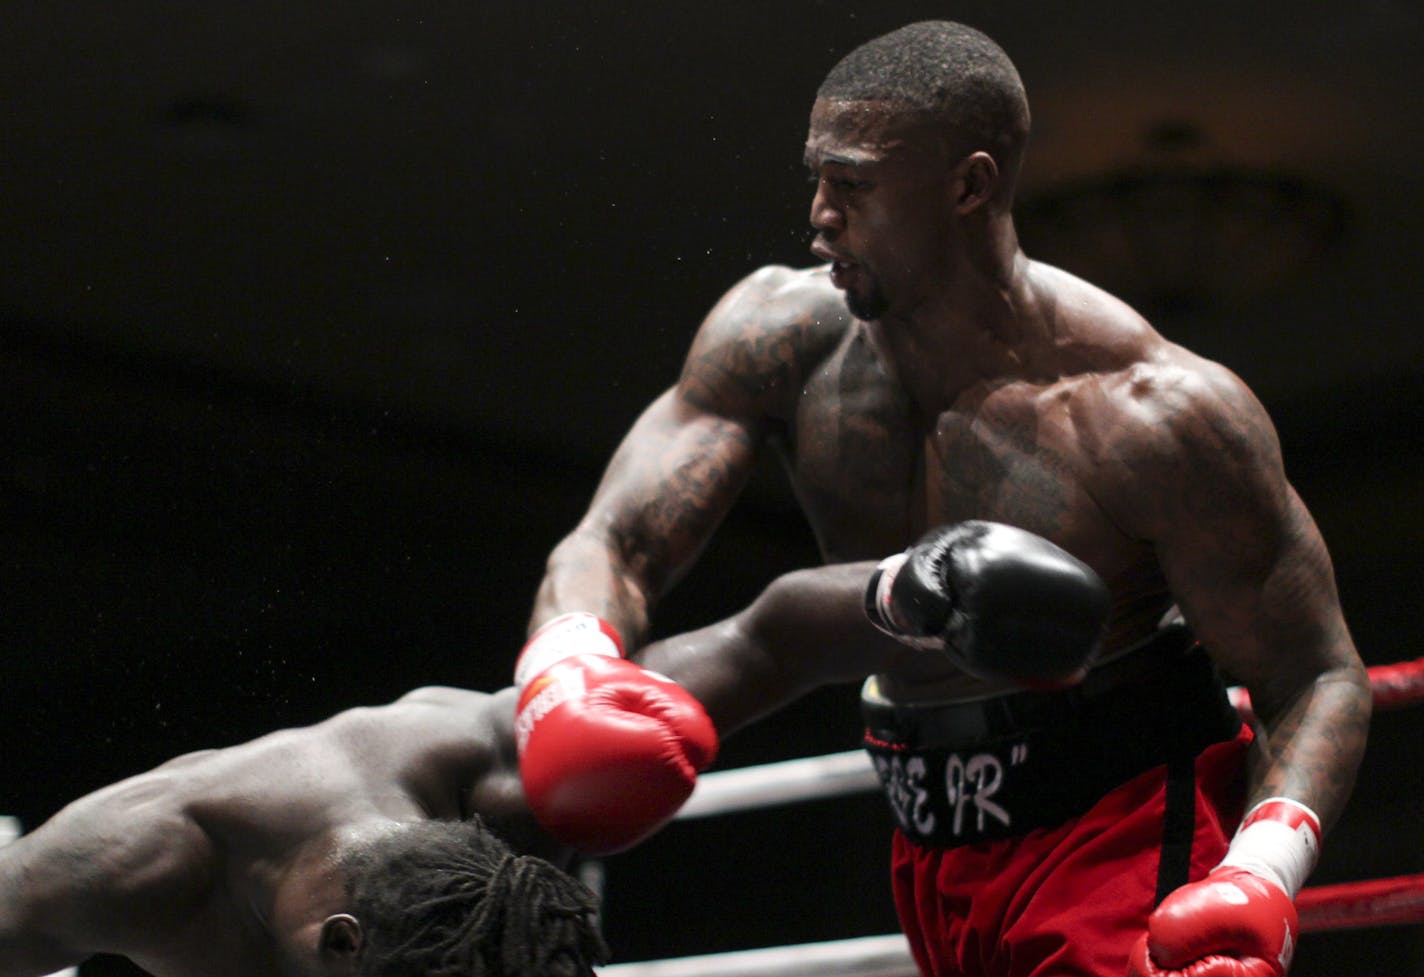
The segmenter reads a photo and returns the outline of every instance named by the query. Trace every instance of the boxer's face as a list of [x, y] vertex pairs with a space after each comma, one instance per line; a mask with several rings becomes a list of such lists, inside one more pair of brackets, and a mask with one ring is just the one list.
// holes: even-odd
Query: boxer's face
[[813, 108], [804, 159], [816, 184], [809, 221], [816, 232], [811, 251], [832, 265], [832, 282], [845, 292], [848, 308], [860, 319], [877, 319], [892, 311], [910, 312], [942, 273], [952, 230], [953, 173], [943, 141], [884, 101], [817, 100]]

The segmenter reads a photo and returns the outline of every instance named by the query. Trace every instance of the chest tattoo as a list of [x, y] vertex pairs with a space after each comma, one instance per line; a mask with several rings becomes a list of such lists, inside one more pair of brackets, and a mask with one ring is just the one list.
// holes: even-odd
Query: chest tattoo
[[989, 422], [956, 415], [945, 415], [928, 444], [927, 493], [937, 519], [987, 518], [1014, 524], [1053, 538], [1065, 528], [1076, 491], [1075, 473], [1065, 457], [1042, 437], [1035, 418], [998, 417]]

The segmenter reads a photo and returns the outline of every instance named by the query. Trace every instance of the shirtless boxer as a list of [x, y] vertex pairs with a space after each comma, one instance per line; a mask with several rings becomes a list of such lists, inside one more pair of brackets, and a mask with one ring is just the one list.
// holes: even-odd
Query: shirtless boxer
[[[592, 894], [554, 866], [570, 854], [531, 818], [515, 755], [517, 738], [525, 741], [524, 779], [540, 816], [556, 832], [569, 821], [569, 804], [581, 817], [580, 848], [602, 852], [624, 849], [662, 824], [692, 788], [692, 777], [716, 752], [717, 734], [700, 704], [672, 681], [623, 660], [575, 674], [583, 699], [535, 717], [527, 705], [516, 724], [516, 689], [487, 694], [449, 688], [421, 688], [382, 708], [355, 708], [311, 727], [276, 732], [243, 745], [188, 754], [73, 802], [32, 833], [0, 849], [0, 977], [37, 977], [101, 952], [124, 955], [158, 977], [362, 974], [467, 977], [582, 977], [604, 958]], [[876, 634], [858, 609], [873, 563], [805, 571], [777, 582], [750, 609], [724, 623], [644, 649], [665, 669], [708, 700], [723, 735], [822, 682], [858, 677], [910, 654], [909, 648]], [[1074, 672], [1098, 647], [1107, 597], [1090, 570], [1046, 542], [1004, 529], [1009, 548], [980, 572], [984, 586], [963, 632], [988, 643], [1004, 628], [993, 607], [1013, 602], [1013, 622], [1050, 619], [1062, 635], [1058, 659]], [[762, 694], [727, 697], [726, 674], [766, 676]], [[1068, 600], [1018, 606], [1068, 590]], [[806, 601], [819, 609], [816, 622], [805, 621]]]
[[[1030, 259], [1019, 248], [1010, 207], [1030, 128], [1027, 101], [1015, 67], [993, 41], [959, 24], [915, 24], [860, 46], [831, 70], [813, 102], [804, 157], [815, 185], [810, 216], [819, 268], [763, 267], [723, 295], [700, 327], [676, 383], [645, 409], [613, 456], [583, 520], [551, 553], [530, 624], [535, 646], [565, 614], [588, 613], [607, 623], [590, 630], [636, 650], [661, 596], [688, 569], [739, 495], [763, 450], [779, 455], [827, 562], [858, 560], [906, 547], [928, 526], [973, 518], [1015, 525], [1049, 538], [1093, 567], [1112, 591], [1112, 609], [1103, 662], [1072, 695], [1009, 695], [1007, 683], [943, 666], [884, 672], [867, 689], [868, 738], [900, 821], [893, 849], [897, 908], [925, 974], [1120, 974], [1191, 970], [1196, 975], [1285, 972], [1295, 940], [1291, 900], [1316, 861], [1318, 842], [1344, 808], [1367, 737], [1371, 695], [1337, 597], [1331, 562], [1314, 521], [1287, 480], [1273, 424], [1240, 378], [1162, 337], [1130, 307], [1073, 275]], [[1247, 687], [1261, 722], [1257, 738], [1219, 710], [1214, 668]], [[1158, 622], [1175, 605], [1209, 658], [1172, 634], [1150, 641]], [[966, 810], [963, 798], [993, 785], [997, 800]]]
[[77, 800], [28, 835], [0, 849], [0, 976], [25, 977], [49, 973], [101, 952], [124, 955], [157, 977], [434, 973], [585, 977], [603, 957], [592, 894], [541, 856], [560, 858], [563, 850], [533, 829], [522, 800], [512, 748], [512, 689], [494, 695], [429, 687], [383, 707], [348, 710], [312, 727], [276, 732], [236, 747], [191, 753]]

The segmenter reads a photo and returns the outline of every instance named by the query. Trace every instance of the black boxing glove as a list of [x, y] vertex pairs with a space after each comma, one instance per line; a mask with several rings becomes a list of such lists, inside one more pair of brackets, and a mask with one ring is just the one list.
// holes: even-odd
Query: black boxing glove
[[1082, 679], [1098, 655], [1110, 605], [1108, 590], [1094, 570], [1047, 539], [1014, 527], [986, 521], [967, 521], [934, 529], [907, 551], [883, 560], [869, 579], [865, 597], [866, 614], [877, 628], [911, 646], [943, 651], [956, 666], [977, 677], [1035, 688], [1067, 687]]

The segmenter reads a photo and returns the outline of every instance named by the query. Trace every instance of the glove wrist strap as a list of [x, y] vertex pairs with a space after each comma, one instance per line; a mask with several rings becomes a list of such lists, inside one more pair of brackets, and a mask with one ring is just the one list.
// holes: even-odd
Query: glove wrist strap
[[898, 574], [910, 557], [909, 551], [890, 555], [880, 562], [868, 582], [864, 597], [864, 609], [867, 617], [877, 629], [909, 647], [922, 651], [944, 651], [945, 645], [941, 637], [929, 635], [917, 635], [912, 627], [897, 612], [897, 605], [893, 590]]
[[892, 594], [895, 581], [900, 569], [908, 559], [908, 552], [902, 552], [887, 557], [880, 562], [868, 583], [864, 597], [865, 611], [872, 624], [882, 631], [894, 637], [903, 637], [907, 629], [896, 618]]
[[524, 646], [516, 665], [514, 678], [516, 686], [522, 689], [535, 677], [559, 661], [576, 655], [595, 654], [615, 658], [623, 658], [622, 643], [617, 631], [610, 623], [592, 614], [584, 612], [574, 612], [561, 615], [550, 620], [537, 629]]
[[1248, 812], [1235, 836], [1221, 865], [1241, 868], [1277, 884], [1293, 901], [1318, 861], [1321, 838], [1320, 819], [1308, 806], [1288, 798], [1274, 797], [1260, 802]]

